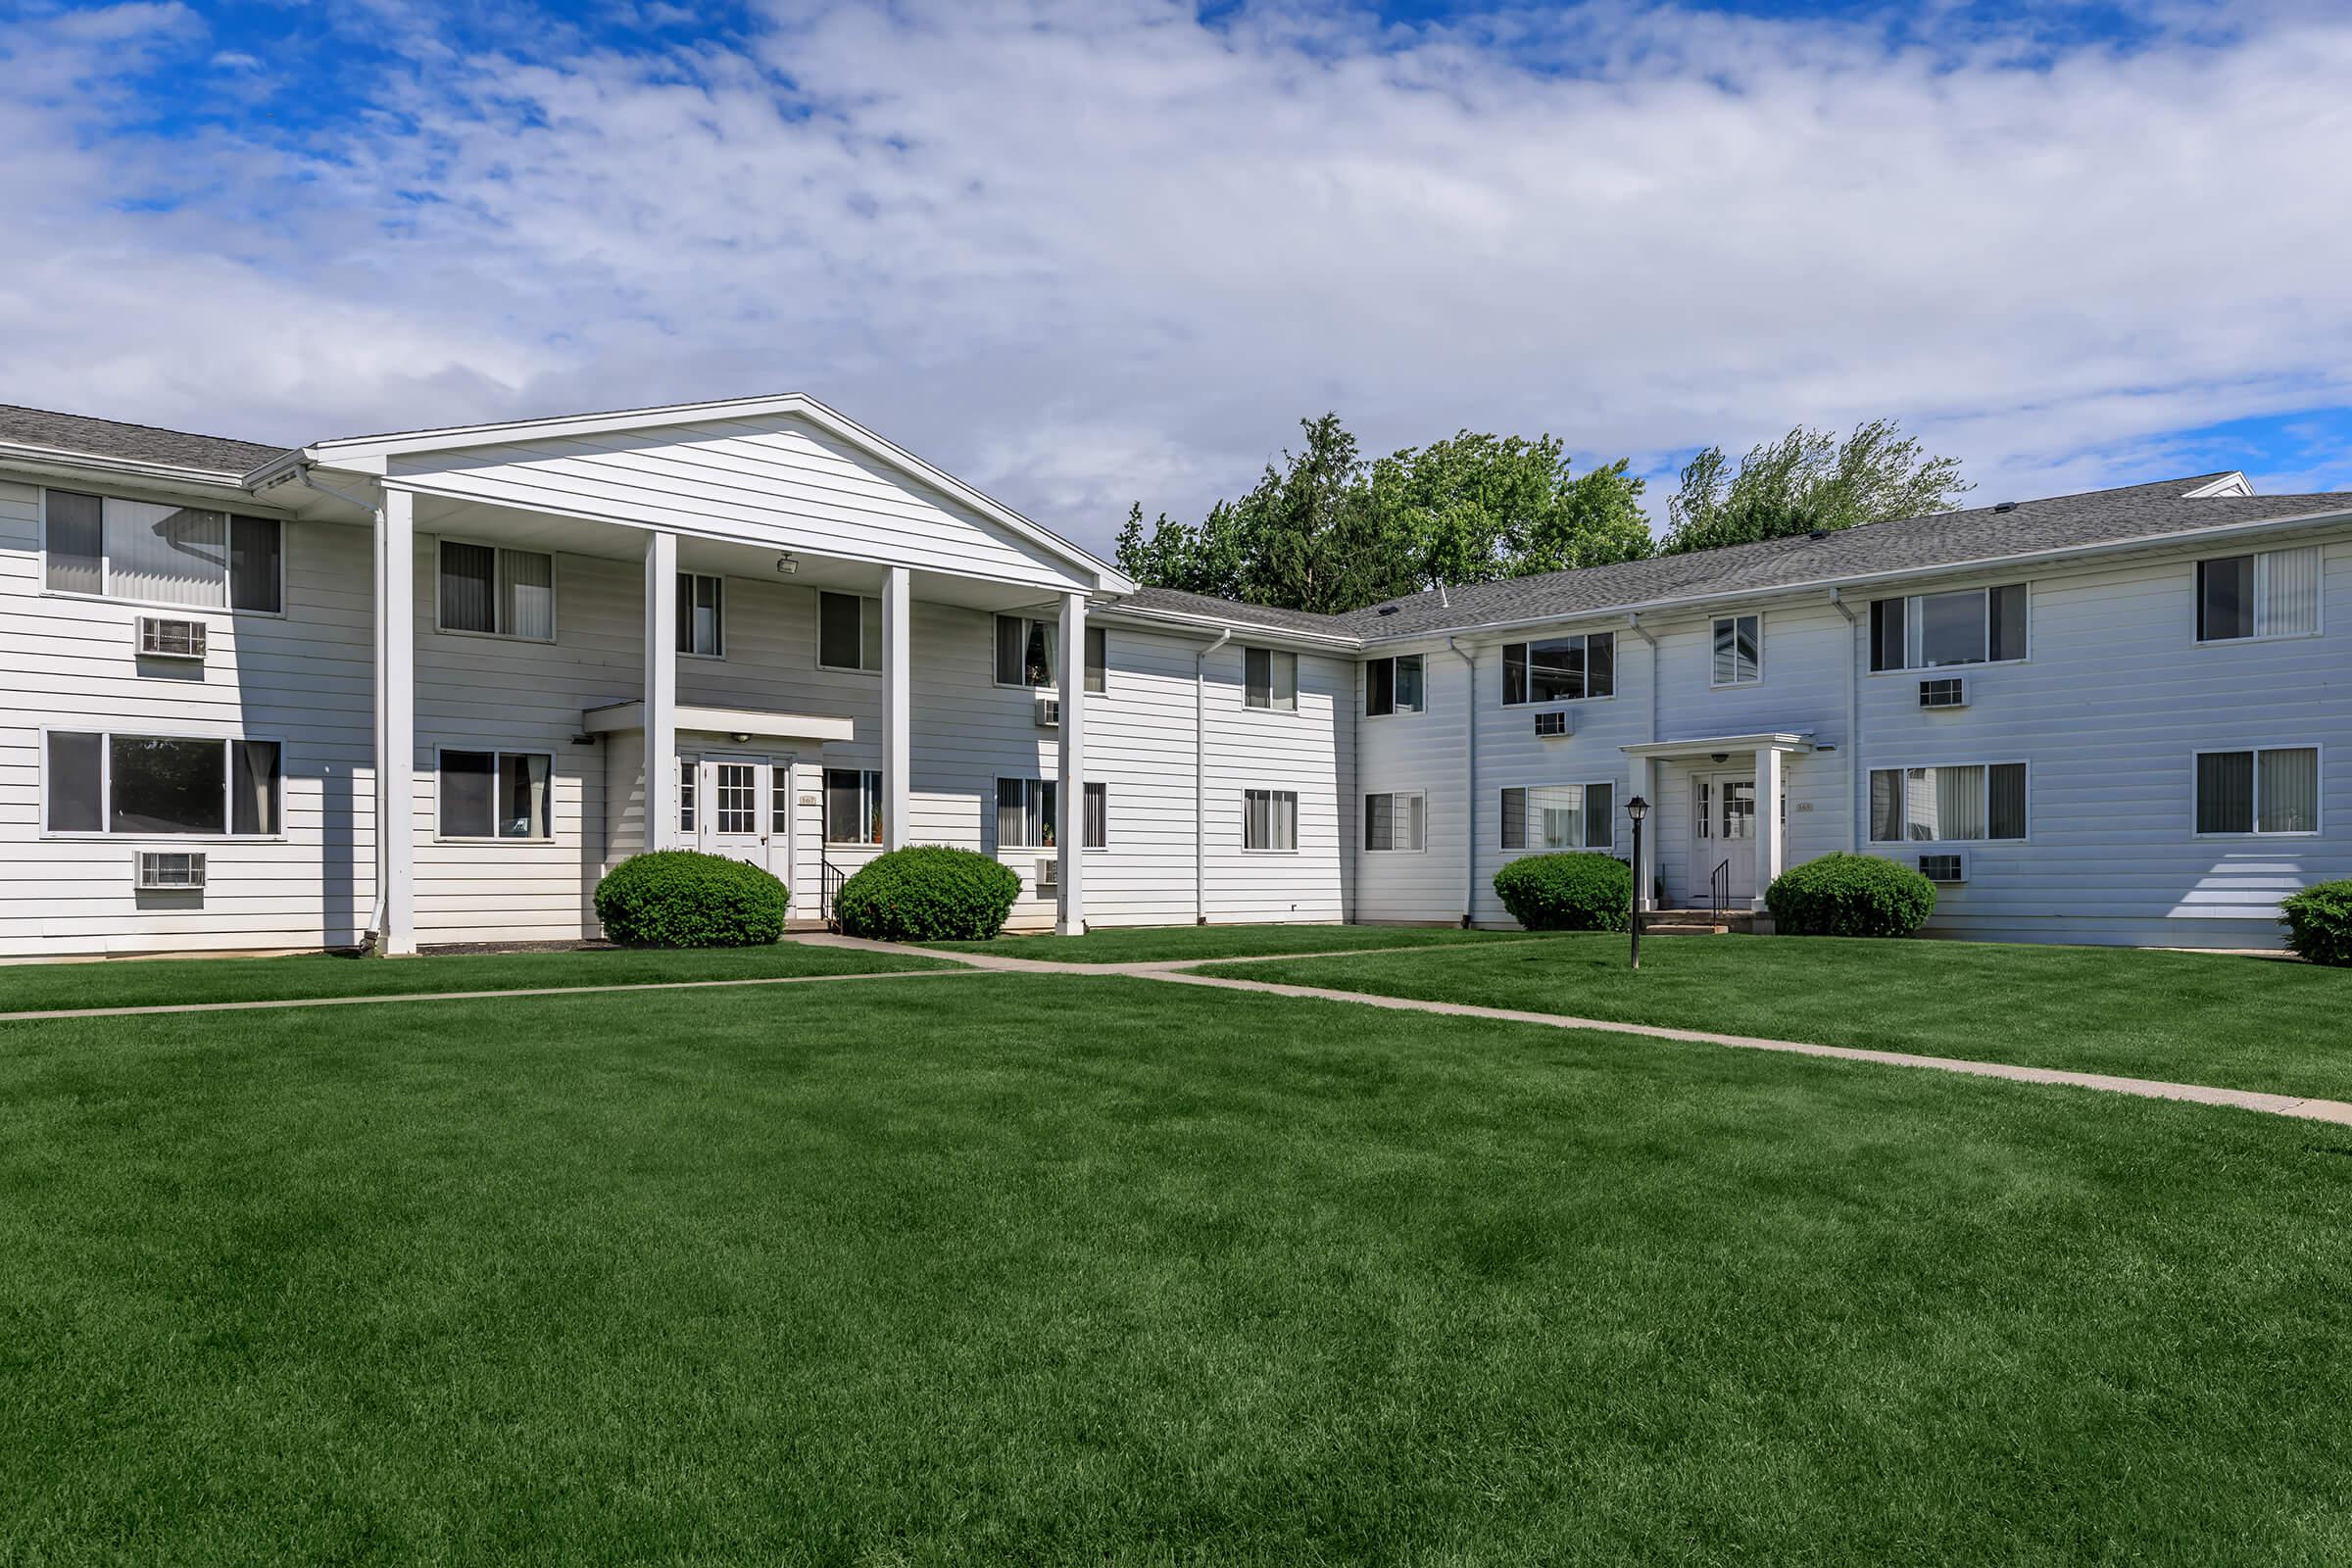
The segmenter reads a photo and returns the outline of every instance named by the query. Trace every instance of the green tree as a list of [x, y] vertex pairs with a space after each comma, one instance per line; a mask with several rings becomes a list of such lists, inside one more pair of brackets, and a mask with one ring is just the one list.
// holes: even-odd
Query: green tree
[[1960, 477], [1957, 459], [1926, 456], [1918, 439], [1903, 436], [1892, 418], [1860, 423], [1842, 442], [1832, 432], [1796, 427], [1778, 440], [1755, 446], [1733, 470], [1719, 446], [1698, 453], [1682, 470], [1678, 492], [1669, 502], [1670, 525], [1662, 553], [1678, 554], [1951, 510], [1970, 485]]

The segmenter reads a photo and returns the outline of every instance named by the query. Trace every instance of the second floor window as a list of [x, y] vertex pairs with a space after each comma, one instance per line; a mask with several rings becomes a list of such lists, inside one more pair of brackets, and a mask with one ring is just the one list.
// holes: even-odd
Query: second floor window
[[2317, 546], [2203, 561], [2197, 564], [2197, 640], [2201, 642], [2308, 635], [2319, 631], [2321, 554]]
[[61, 490], [44, 492], [44, 585], [51, 590], [166, 605], [277, 612], [283, 610], [281, 524], [275, 519]]
[[1413, 654], [1370, 660], [1366, 664], [1366, 712], [1369, 717], [1424, 711], [1424, 655]]
[[1614, 634], [1605, 632], [1507, 644], [1503, 650], [1503, 701], [1506, 706], [1561, 702], [1613, 696]]
[[1718, 687], [1753, 684], [1761, 680], [1761, 646], [1760, 617], [1754, 614], [1715, 617], [1712, 627], [1712, 658], [1711, 684]]
[[880, 600], [852, 594], [821, 592], [819, 596], [819, 634], [818, 664], [823, 668], [878, 672], [882, 666], [882, 635]]
[[1246, 688], [1246, 703], [1249, 708], [1281, 710], [1297, 710], [1297, 653], [1250, 647], [1244, 650]]
[[555, 635], [555, 607], [552, 555], [444, 539], [439, 546], [439, 624], [440, 629], [552, 642]]
[[[1058, 687], [1059, 626], [1055, 619], [1000, 614], [996, 618], [996, 680], [999, 685], [1037, 688]], [[1085, 691], [1101, 694], [1106, 690], [1107, 637], [1105, 628], [1091, 626], [1086, 629]]]
[[1871, 668], [1873, 672], [2020, 661], [2028, 656], [2028, 591], [2024, 583], [1872, 601], [1871, 610]]
[[723, 581], [719, 576], [682, 572], [677, 575], [676, 651], [683, 654], [714, 658], [723, 657]]

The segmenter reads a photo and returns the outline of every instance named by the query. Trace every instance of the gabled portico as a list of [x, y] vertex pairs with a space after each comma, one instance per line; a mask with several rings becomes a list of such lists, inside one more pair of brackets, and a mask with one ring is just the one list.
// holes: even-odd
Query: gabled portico
[[1659, 763], [1674, 765], [1687, 772], [1691, 808], [1679, 828], [1663, 821], [1644, 843], [1645, 865], [1637, 869], [1636, 882], [1641, 908], [1654, 908], [1656, 847], [1663, 836], [1678, 832], [1687, 837], [1690, 887], [1681, 890], [1686, 902], [1705, 904], [1710, 879], [1727, 871], [1735, 902], [1759, 912], [1765, 908], [1765, 892], [1784, 867], [1783, 808], [1787, 797], [1784, 759], [1815, 750], [1810, 733], [1767, 732], [1681, 739], [1625, 745], [1632, 794], [1654, 801], [1661, 799]]

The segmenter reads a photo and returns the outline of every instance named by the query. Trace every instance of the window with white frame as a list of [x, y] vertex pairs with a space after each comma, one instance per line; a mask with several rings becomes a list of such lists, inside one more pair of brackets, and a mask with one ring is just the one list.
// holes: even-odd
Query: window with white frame
[[1298, 848], [1298, 794], [1294, 791], [1251, 789], [1244, 791], [1244, 818], [1243, 849], [1254, 852], [1296, 852]]
[[1426, 850], [1426, 798], [1422, 792], [1387, 792], [1364, 796], [1364, 850], [1376, 853], [1416, 852]]
[[[1057, 782], [1054, 780], [999, 778], [997, 792], [999, 849], [1042, 849], [1057, 847]], [[1086, 783], [1082, 845], [1083, 849], [1102, 849], [1107, 847], [1107, 788], [1101, 782]]]
[[445, 539], [439, 545], [438, 627], [443, 630], [545, 641], [555, 638], [555, 596], [552, 554]]
[[1503, 702], [1505, 707], [1613, 697], [1614, 632], [1602, 632], [1506, 644], [1503, 649]]
[[45, 736], [44, 822], [47, 832], [62, 834], [272, 836], [280, 832], [281, 749], [278, 741], [56, 731]]
[[1296, 653], [1248, 646], [1244, 650], [1246, 706], [1252, 709], [1296, 711], [1298, 705], [1297, 677], [1298, 658]]
[[1369, 717], [1423, 711], [1425, 704], [1424, 655], [1412, 654], [1369, 660], [1366, 664], [1366, 712]]
[[699, 795], [699, 765], [695, 760], [687, 759], [677, 762], [675, 769], [678, 828], [681, 834], [690, 835], [697, 833]]
[[124, 498], [52, 489], [44, 492], [44, 585], [53, 592], [94, 595], [150, 604], [273, 612], [283, 609], [283, 539], [279, 520]]
[[1871, 667], [1874, 672], [2022, 661], [2028, 657], [2029, 593], [2025, 584], [2011, 585], [1874, 600], [1871, 606]]
[[2319, 631], [2320, 616], [2321, 551], [2315, 546], [2200, 561], [2196, 567], [2197, 641], [2204, 642], [2313, 635]]
[[882, 774], [877, 770], [827, 768], [825, 772], [824, 838], [827, 843], [849, 845], [875, 845], [883, 842], [883, 806]]
[[820, 592], [818, 664], [822, 668], [878, 673], [883, 662], [881, 607], [879, 599], [845, 593]]
[[1614, 784], [1604, 783], [1512, 787], [1501, 789], [1499, 846], [1503, 850], [1606, 850], [1614, 847]]
[[[552, 758], [547, 754], [444, 749], [439, 756], [439, 835], [443, 838], [544, 840], [552, 838]], [[682, 825], [687, 825], [693, 812], [692, 789], [682, 781], [679, 795]], [[682, 773], [691, 777], [691, 762]]]
[[1943, 765], [1871, 770], [1870, 776], [1871, 838], [1873, 842], [1946, 842], [2020, 841], [2027, 838], [2027, 765], [2020, 763]]
[[2320, 753], [2314, 746], [2199, 753], [2196, 758], [2195, 828], [2199, 835], [2316, 834], [2320, 824]]
[[1761, 681], [1761, 617], [1753, 613], [1717, 617], [1712, 621], [1712, 651], [1711, 685], [1721, 687], [1754, 684]]
[[[999, 685], [1037, 688], [1058, 687], [1059, 623], [1054, 618], [999, 614], [996, 618], [996, 680]], [[1107, 629], [1090, 625], [1086, 631], [1084, 689], [1091, 694], [1106, 692]]]
[[676, 652], [692, 656], [723, 659], [723, 579], [715, 575], [683, 572], [677, 573]]

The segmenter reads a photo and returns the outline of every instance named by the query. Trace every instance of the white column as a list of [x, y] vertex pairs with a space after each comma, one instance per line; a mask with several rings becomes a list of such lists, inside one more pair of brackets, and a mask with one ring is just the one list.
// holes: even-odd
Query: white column
[[1642, 853], [1633, 868], [1636, 907], [1647, 911], [1654, 907], [1655, 866], [1657, 862], [1657, 838], [1664, 825], [1663, 814], [1658, 808], [1656, 760], [1644, 755], [1630, 759], [1628, 801], [1638, 797], [1648, 803], [1650, 811], [1642, 828]]
[[905, 848], [911, 842], [910, 813], [911, 744], [910, 739], [911, 677], [910, 655], [910, 571], [906, 566], [887, 566], [882, 597], [883, 685], [882, 744], [883, 846], [885, 852]]
[[1751, 908], [1760, 912], [1766, 908], [1765, 892], [1783, 869], [1782, 832], [1780, 807], [1783, 790], [1783, 753], [1767, 746], [1756, 753], [1757, 792], [1755, 826], [1755, 893]]
[[676, 673], [677, 536], [656, 530], [647, 535], [644, 555], [645, 625], [643, 703], [645, 752], [643, 778], [644, 850], [660, 851], [673, 839], [676, 816]]
[[389, 956], [416, 953], [414, 914], [415, 620], [415, 550], [412, 495], [404, 490], [386, 489], [375, 532], [376, 868], [379, 915], [376, 953]]
[[1057, 860], [1060, 904], [1056, 933], [1075, 936], [1085, 932], [1083, 890], [1084, 794], [1084, 744], [1086, 642], [1086, 599], [1081, 593], [1063, 595], [1058, 640], [1059, 748]]

